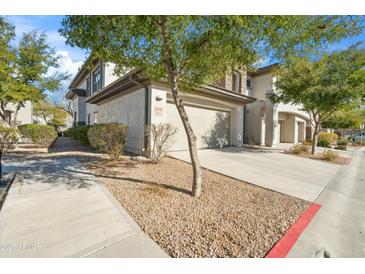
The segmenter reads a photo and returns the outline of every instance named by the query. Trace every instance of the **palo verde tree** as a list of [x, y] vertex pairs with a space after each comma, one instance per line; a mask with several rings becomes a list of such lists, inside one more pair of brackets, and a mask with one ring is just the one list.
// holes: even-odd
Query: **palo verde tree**
[[[0, 16], [0, 45], [1, 49], [0, 56], [0, 76], [1, 80], [0, 87], [0, 116], [6, 124], [7, 121], [5, 113], [11, 103], [15, 105], [14, 122], [16, 125], [17, 116], [19, 109], [24, 106], [26, 101], [35, 102], [45, 98], [45, 91], [52, 92], [59, 90], [62, 86], [62, 81], [68, 79], [69, 75], [61, 72], [55, 71], [59, 66], [58, 61], [59, 57], [55, 53], [54, 49], [49, 46], [46, 41], [47, 37], [45, 33], [39, 33], [35, 31], [24, 33], [17, 46], [15, 40], [14, 26]], [[51, 72], [52, 68], [55, 72]]]
[[277, 92], [270, 95], [270, 99], [276, 102], [292, 103], [300, 105], [310, 116], [313, 128], [312, 141], [312, 154], [315, 154], [318, 137], [321, 127], [321, 123], [326, 121], [336, 112], [343, 110], [349, 110], [354, 108], [361, 102], [361, 98], [365, 89], [365, 50], [353, 46], [346, 50], [322, 55], [318, 61], [312, 61], [309, 57], [297, 58], [293, 59], [277, 70], [277, 80], [275, 84]]
[[248, 69], [264, 54], [270, 53], [277, 58], [282, 58], [292, 54], [312, 50], [329, 41], [336, 41], [350, 35], [359, 33], [359, 17], [324, 16], [148, 16], [67, 16], [63, 21], [60, 33], [67, 38], [68, 44], [89, 50], [93, 58], [116, 63], [116, 72], [122, 73], [127, 68], [139, 69], [152, 80], [163, 80], [167, 82], [187, 136], [188, 144], [193, 170], [193, 181], [192, 194], [196, 197], [200, 197], [201, 191], [202, 173], [198, 158], [195, 135], [184, 106], [184, 102], [180, 95], [181, 91], [188, 92], [202, 85], [214, 82], [223, 77], [226, 72], [234, 68]]

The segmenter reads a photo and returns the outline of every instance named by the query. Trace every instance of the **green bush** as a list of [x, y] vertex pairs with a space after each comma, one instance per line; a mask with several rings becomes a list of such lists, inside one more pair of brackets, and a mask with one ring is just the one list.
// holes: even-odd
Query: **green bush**
[[340, 144], [336, 146], [335, 149], [342, 150], [347, 150], [347, 146], [345, 145], [340, 145]]
[[348, 140], [341, 138], [337, 140], [337, 145], [347, 146], [348, 144]]
[[319, 140], [317, 143], [318, 148], [319, 147], [323, 147], [328, 148], [330, 147], [330, 144], [328, 140], [322, 139], [323, 140]]
[[318, 136], [318, 142], [319, 142], [323, 140], [327, 141], [329, 145], [330, 144], [335, 144], [337, 140], [338, 136], [338, 135], [334, 133], [324, 132], [320, 132]]
[[3, 153], [8, 152], [6, 151], [12, 150], [14, 149], [16, 144], [18, 140], [19, 135], [19, 131], [15, 128], [8, 128], [0, 126], [0, 152]]
[[337, 159], [338, 155], [337, 152], [329, 150], [325, 150], [322, 154], [322, 159], [328, 161], [332, 161], [336, 159]]
[[65, 132], [66, 136], [70, 137], [80, 142], [80, 144], [85, 145], [90, 145], [87, 134], [88, 130], [93, 126], [87, 125], [83, 125], [85, 126], [78, 126], [70, 128]]
[[99, 124], [90, 128], [87, 134], [90, 144], [95, 148], [100, 151], [104, 152], [108, 154], [111, 160], [118, 160], [127, 141], [127, 126], [122, 124], [114, 123], [110, 123], [108, 124]]
[[33, 143], [42, 147], [48, 147], [54, 142], [57, 137], [57, 132], [54, 127], [49, 125], [30, 124], [26, 124], [18, 127], [21, 134], [24, 138], [26, 138], [30, 139]]
[[309, 152], [309, 146], [301, 144], [298, 144], [294, 145], [294, 146], [290, 148], [289, 152], [292, 154], [301, 155], [301, 154], [305, 154]]

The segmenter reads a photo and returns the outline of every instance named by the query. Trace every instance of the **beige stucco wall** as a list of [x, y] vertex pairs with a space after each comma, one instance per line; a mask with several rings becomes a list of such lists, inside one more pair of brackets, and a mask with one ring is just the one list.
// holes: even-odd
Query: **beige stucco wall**
[[267, 99], [266, 95], [268, 91], [269, 92], [273, 90], [273, 75], [271, 74], [266, 74], [264, 75], [263, 75], [252, 78], [253, 84], [253, 97], [257, 98], [257, 100], [265, 100]]
[[145, 114], [145, 91], [143, 87], [142, 89], [123, 95], [124, 96], [118, 95], [112, 97], [98, 106], [98, 123], [104, 123], [117, 122], [128, 126], [128, 130], [126, 150], [136, 153], [141, 154], [144, 149], [144, 136]]
[[107, 63], [104, 63], [104, 86], [106, 86], [117, 80], [119, 78], [115, 73], [114, 74], [115, 64], [109, 62], [105, 62]]

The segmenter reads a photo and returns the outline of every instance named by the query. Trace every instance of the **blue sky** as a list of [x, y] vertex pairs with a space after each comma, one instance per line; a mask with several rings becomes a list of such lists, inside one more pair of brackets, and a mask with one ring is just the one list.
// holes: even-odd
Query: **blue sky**
[[[60, 69], [63, 71], [67, 71], [72, 74], [75, 74], [86, 58], [85, 51], [78, 48], [73, 48], [65, 44], [65, 38], [58, 33], [58, 30], [61, 26], [61, 21], [64, 16], [4, 16], [15, 25], [17, 37], [18, 38], [24, 33], [35, 29], [37, 30], [46, 32], [48, 36], [48, 43], [53, 47], [60, 56]], [[330, 50], [337, 50], [344, 49], [350, 45], [359, 41], [365, 41], [365, 31], [360, 35], [353, 38], [346, 39], [329, 47]], [[67, 86], [68, 82], [64, 84]]]

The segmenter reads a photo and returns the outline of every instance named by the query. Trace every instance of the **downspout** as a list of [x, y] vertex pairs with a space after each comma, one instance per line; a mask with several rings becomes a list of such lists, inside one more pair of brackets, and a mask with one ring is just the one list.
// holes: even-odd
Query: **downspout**
[[243, 110], [244, 114], [243, 121], [243, 136], [242, 134], [243, 143], [247, 142], [246, 141], [246, 135], [245, 137], [246, 129], [246, 105], [245, 103]]
[[138, 82], [132, 78], [132, 75], [129, 75], [129, 81], [137, 85], [142, 86], [144, 87], [145, 91], [145, 104], [144, 108], [145, 112], [144, 123], [144, 140], [143, 151], [141, 148], [141, 156], [143, 153], [145, 157], [148, 157], [147, 152], [148, 151], [149, 139], [148, 135], [146, 132], [146, 127], [149, 123], [149, 89], [147, 84]]

